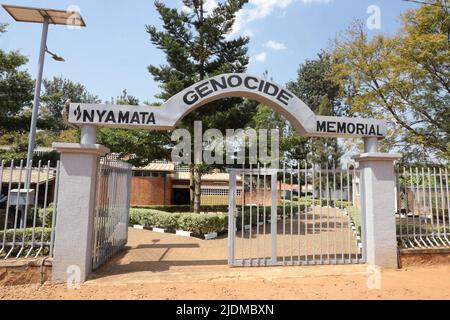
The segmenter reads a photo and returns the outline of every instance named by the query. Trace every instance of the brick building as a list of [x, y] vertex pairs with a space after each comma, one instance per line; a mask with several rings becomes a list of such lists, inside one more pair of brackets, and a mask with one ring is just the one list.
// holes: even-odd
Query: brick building
[[[133, 172], [131, 194], [131, 206], [162, 205], [190, 205], [190, 175], [189, 168], [184, 166], [177, 166], [172, 163], [152, 163], [147, 166], [142, 168], [134, 168]], [[229, 174], [217, 171], [202, 176], [201, 197], [201, 205], [228, 205], [229, 185]], [[258, 194], [254, 191], [252, 196], [248, 190], [243, 195], [242, 191], [243, 189], [241, 179], [237, 176], [237, 204], [241, 205], [243, 200], [247, 205], [259, 198], [262, 204], [263, 191]], [[266, 203], [270, 205], [270, 190], [266, 194]]]

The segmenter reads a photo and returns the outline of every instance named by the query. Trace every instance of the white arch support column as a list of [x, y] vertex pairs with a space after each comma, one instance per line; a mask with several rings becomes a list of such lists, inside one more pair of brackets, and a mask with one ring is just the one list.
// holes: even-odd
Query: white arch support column
[[77, 281], [84, 282], [92, 271], [92, 255], [94, 214], [96, 199], [96, 189], [98, 172], [99, 158], [109, 153], [109, 148], [96, 144], [85, 144], [55, 143], [52, 147], [61, 153], [60, 170], [59, 196], [57, 206], [58, 210], [56, 224], [54, 255], [52, 275], [53, 281], [58, 282]]
[[394, 162], [402, 158], [402, 154], [387, 154], [378, 152], [378, 139], [374, 138], [365, 138], [365, 152], [354, 159], [359, 163], [360, 173], [361, 199], [361, 218], [363, 242], [365, 246], [364, 250], [366, 261], [369, 265], [374, 265], [379, 267], [394, 268], [398, 268], [397, 251], [396, 230], [395, 207], [395, 177]]
[[81, 137], [80, 142], [81, 144], [92, 145], [96, 144], [97, 136], [97, 130], [96, 126], [90, 125], [85, 125], [81, 127]]

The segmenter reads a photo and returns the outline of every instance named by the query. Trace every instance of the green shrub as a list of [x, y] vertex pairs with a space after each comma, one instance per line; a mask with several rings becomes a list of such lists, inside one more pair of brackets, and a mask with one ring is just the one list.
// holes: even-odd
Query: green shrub
[[152, 227], [161, 228], [170, 230], [174, 230], [178, 229], [178, 222], [181, 214], [172, 213], [168, 213], [164, 212], [164, 213], [155, 214], [153, 220]]
[[52, 226], [52, 221], [54, 209], [54, 204], [52, 203], [48, 205], [45, 211], [44, 212], [44, 208], [42, 208], [38, 209], [39, 223], [40, 221], [39, 226], [42, 226], [45, 218], [45, 226], [51, 228]]
[[227, 229], [228, 221], [228, 217], [225, 215], [210, 215], [194, 214], [188, 213], [190, 214], [182, 214], [179, 216], [178, 225], [179, 229], [193, 232], [199, 234], [205, 234], [215, 232], [219, 232], [223, 231]]
[[298, 202], [294, 197], [294, 201], [291, 201], [290, 198], [286, 198], [284, 201], [287, 207], [291, 202], [294, 206], [294, 207], [298, 206], [298, 205], [299, 201], [302, 207], [302, 212], [306, 206], [311, 207], [312, 205], [319, 206], [323, 206], [323, 207], [328, 205], [332, 207], [336, 207], [339, 208], [343, 207], [344, 209], [347, 208], [352, 205], [350, 202], [346, 201], [341, 201], [340, 199], [334, 200], [330, 200], [322, 199], [322, 203], [319, 199], [314, 199], [314, 201], [310, 198], [301, 198]]
[[[31, 257], [38, 253], [42, 256], [45, 256], [49, 254], [49, 245], [43, 245], [41, 249], [41, 241], [43, 235], [43, 242], [48, 243], [51, 239], [51, 228], [36, 228], [34, 234], [34, 246], [32, 247], [26, 242], [32, 242], [33, 236], [33, 228], [29, 228], [25, 229], [16, 229], [15, 234], [15, 244], [14, 248], [10, 245], [5, 245], [5, 251], [0, 255], [0, 259], [9, 252], [13, 258], [15, 256], [23, 249], [27, 252], [31, 249]], [[14, 236], [14, 230], [9, 228], [6, 232], [5, 242], [9, 243], [13, 242]], [[6, 231], [0, 231], [0, 242], [2, 241]], [[25, 245], [22, 249], [22, 238], [25, 234]]]
[[135, 208], [131, 208], [130, 211], [130, 224], [138, 224], [147, 226], [151, 227], [155, 226], [156, 222], [157, 222], [156, 217], [157, 215], [164, 214], [168, 214], [167, 212], [149, 209]]
[[[25, 242], [32, 242], [33, 228], [28, 228], [26, 229], [16, 229], [15, 234], [16, 234], [15, 239], [16, 243], [20, 243], [22, 240], [22, 238], [25, 231]], [[44, 242], [50, 242], [51, 238], [51, 228], [35, 228], [34, 239], [35, 237], [35, 242], [40, 242], [43, 234], [44, 236]], [[5, 242], [12, 242], [14, 237], [14, 229], [7, 229], [6, 232], [6, 238]], [[2, 242], [4, 237], [5, 231], [0, 231], [0, 239]]]
[[149, 209], [142, 209], [130, 208], [130, 224], [139, 224], [148, 227], [165, 228], [163, 229], [175, 230], [178, 226], [178, 218], [179, 214]]
[[130, 224], [137, 224], [149, 227], [161, 228], [174, 231], [175, 230], [182, 230], [202, 234], [213, 232], [220, 232], [226, 229], [228, 224], [227, 215], [224, 214], [220, 215], [210, 215], [187, 213], [172, 213], [149, 209], [140, 209], [132, 208], [130, 211]]

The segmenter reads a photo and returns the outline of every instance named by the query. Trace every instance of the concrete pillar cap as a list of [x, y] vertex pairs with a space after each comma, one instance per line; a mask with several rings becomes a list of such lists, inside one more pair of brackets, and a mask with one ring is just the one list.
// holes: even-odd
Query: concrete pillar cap
[[365, 153], [358, 155], [351, 158], [358, 162], [373, 161], [393, 161], [400, 160], [403, 156], [402, 154], [398, 154], [378, 153]]
[[53, 143], [52, 147], [57, 151], [61, 153], [69, 153], [86, 154], [90, 154], [94, 155], [103, 156], [110, 153], [110, 149], [102, 145], [96, 144], [89, 144], [69, 143]]

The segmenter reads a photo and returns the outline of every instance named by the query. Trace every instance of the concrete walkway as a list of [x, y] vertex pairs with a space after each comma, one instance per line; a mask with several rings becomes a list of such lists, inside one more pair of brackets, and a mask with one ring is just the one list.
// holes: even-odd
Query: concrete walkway
[[98, 284], [115, 282], [126, 283], [182, 282], [187, 281], [205, 281], [213, 279], [220, 279], [224, 281], [232, 279], [250, 279], [261, 278], [268, 279], [317, 276], [355, 274], [367, 274], [367, 267], [363, 265], [325, 266], [253, 268], [230, 268], [227, 264], [227, 237], [223, 236], [215, 240], [207, 241], [194, 238], [187, 238], [169, 234], [162, 234], [144, 230], [138, 230], [129, 228], [129, 241], [126, 249], [93, 274], [90, 281]]

